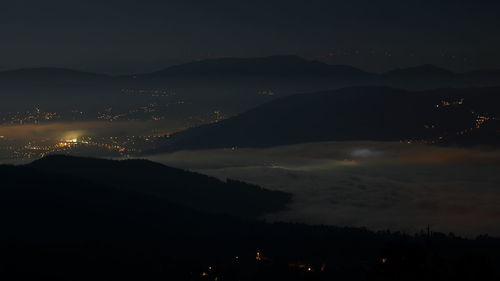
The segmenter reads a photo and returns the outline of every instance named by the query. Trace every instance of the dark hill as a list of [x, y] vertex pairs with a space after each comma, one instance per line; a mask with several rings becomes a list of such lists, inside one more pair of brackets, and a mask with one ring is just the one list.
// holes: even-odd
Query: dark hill
[[26, 166], [40, 171], [68, 176], [95, 183], [101, 184], [118, 189], [146, 194], [165, 199], [170, 202], [206, 212], [221, 213], [247, 217], [256, 217], [269, 212], [282, 210], [287, 203], [290, 195], [280, 192], [267, 190], [260, 187], [233, 180], [222, 181], [204, 175], [165, 166], [161, 164], [143, 160], [132, 160], [116, 161], [88, 158], [80, 158], [65, 156], [49, 156], [32, 163]]
[[[162, 152], [176, 150], [233, 147], [261, 147], [309, 142], [369, 140], [382, 141], [397, 141], [404, 140], [423, 141], [434, 143], [500, 144], [500, 138], [498, 133], [500, 110], [496, 105], [500, 103], [500, 88], [447, 89], [419, 92], [415, 92], [383, 87], [360, 87], [324, 92], [295, 95], [272, 101], [232, 118], [216, 123], [206, 125], [174, 134], [164, 140], [156, 152]], [[478, 116], [487, 117], [487, 125], [476, 129]], [[486, 127], [490, 127], [485, 136], [482, 130]]]

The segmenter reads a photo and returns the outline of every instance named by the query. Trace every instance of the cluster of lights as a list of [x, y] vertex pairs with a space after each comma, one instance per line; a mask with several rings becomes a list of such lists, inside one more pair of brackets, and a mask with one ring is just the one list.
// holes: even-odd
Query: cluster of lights
[[447, 101], [443, 100], [439, 103], [441, 104], [436, 105], [436, 107], [446, 107], [454, 105], [462, 105], [464, 103], [464, 99], [462, 97], [461, 99], [452, 101]]
[[151, 90], [145, 89], [122, 89], [121, 92], [127, 94], [147, 95], [154, 97], [167, 97], [172, 96], [177, 94], [175, 93], [165, 89], [149, 89]]

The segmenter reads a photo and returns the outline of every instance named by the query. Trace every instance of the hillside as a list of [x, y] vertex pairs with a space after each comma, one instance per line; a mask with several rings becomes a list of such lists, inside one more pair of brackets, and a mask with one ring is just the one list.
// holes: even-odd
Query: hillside
[[284, 193], [267, 190], [260, 187], [232, 180], [222, 182], [214, 178], [191, 172], [169, 167], [156, 163], [144, 160], [134, 160], [116, 161], [88, 158], [78, 158], [66, 156], [49, 156], [25, 166], [38, 171], [80, 179], [95, 184], [102, 184], [108, 187], [129, 192], [135, 192], [162, 198], [172, 203], [181, 205], [201, 211], [247, 217], [256, 217], [269, 212], [281, 210], [289, 200], [289, 196]]
[[301, 94], [283, 98], [262, 105], [229, 119], [191, 129], [171, 135], [158, 144], [159, 148], [155, 152], [162, 152], [185, 149], [196, 149], [234, 147], [262, 147], [309, 142], [370, 140], [381, 141], [411, 141], [448, 144], [491, 144], [496, 145], [500, 144], [499, 127], [500, 109], [496, 106], [500, 101], [500, 88], [449, 89], [415, 92], [383, 87], [358, 87], [325, 92]]

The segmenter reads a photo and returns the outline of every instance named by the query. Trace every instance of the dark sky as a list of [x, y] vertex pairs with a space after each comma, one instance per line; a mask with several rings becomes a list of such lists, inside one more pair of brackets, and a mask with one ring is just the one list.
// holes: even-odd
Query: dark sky
[[394, 67], [432, 63], [460, 71], [481, 68], [500, 68], [500, 31], [500, 0], [316, 0], [172, 0], [2, 0], [0, 4], [0, 69], [42, 66], [57, 66], [112, 73], [121, 73], [150, 71], [175, 63], [204, 58], [233, 56], [246, 57], [285, 54], [295, 54], [332, 63], [349, 64], [375, 71], [382, 71]]

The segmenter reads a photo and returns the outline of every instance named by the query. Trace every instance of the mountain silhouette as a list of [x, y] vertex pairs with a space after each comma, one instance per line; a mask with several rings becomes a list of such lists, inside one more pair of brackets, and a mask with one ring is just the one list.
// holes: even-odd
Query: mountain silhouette
[[203, 60], [172, 66], [162, 70], [150, 73], [133, 75], [134, 80], [153, 80], [192, 79], [220, 79], [224, 78], [229, 79], [241, 78], [253, 79], [260, 77], [272, 78], [278, 81], [285, 79], [297, 79], [301, 80], [320, 79], [319, 83], [327, 83], [323, 79], [330, 79], [330, 85], [361, 86], [379, 85], [401, 87], [408, 89], [427, 89], [437, 87], [460, 87], [483, 86], [500, 86], [500, 70], [482, 70], [460, 73], [455, 72], [430, 64], [406, 68], [399, 68], [381, 74], [369, 72], [347, 65], [332, 65], [291, 55], [289, 56], [278, 56], [251, 58], [224, 58]]
[[227, 58], [203, 60], [172, 66], [156, 72], [119, 76], [110, 76], [66, 69], [50, 68], [24, 69], [0, 72], [0, 91], [3, 98], [0, 108], [2, 112], [25, 111], [27, 107], [56, 108], [78, 108], [83, 111], [100, 111], [99, 105], [104, 104], [117, 108], [126, 108], [132, 105], [150, 103], [151, 95], [126, 94], [155, 89], [169, 93], [170, 98], [160, 98], [171, 102], [183, 101], [182, 106], [170, 106], [167, 114], [171, 120], [186, 122], [187, 117], [193, 120], [207, 119], [215, 110], [233, 116], [277, 98], [295, 94], [334, 90], [349, 87], [385, 86], [411, 90], [424, 90], [440, 88], [500, 87], [500, 71], [494, 69], [460, 73], [453, 72], [431, 65], [400, 69], [381, 74], [368, 72], [351, 66], [341, 65], [332, 65], [295, 56], [274, 56], [255, 58]]
[[426, 64], [418, 66], [407, 68], [400, 68], [390, 71], [385, 74], [386, 75], [393, 78], [432, 78], [441, 79], [446, 78], [446, 79], [450, 78], [455, 77], [456, 73], [443, 68], [441, 68], [431, 64]]
[[3, 71], [0, 72], [0, 80], [9, 81], [17, 81], [21, 80], [26, 81], [51, 82], [84, 82], [91, 81], [102, 80], [110, 78], [110, 76], [95, 73], [79, 71], [70, 69], [58, 68], [25, 68], [27, 69], [22, 69]]
[[140, 78], [165, 78], [179, 76], [219, 76], [223, 75], [228, 76], [238, 76], [247, 75], [251, 76], [262, 75], [266, 75], [307, 76], [334, 76], [345, 79], [365, 79], [371, 75], [367, 72], [350, 66], [342, 65], [331, 65], [316, 61], [309, 61], [297, 56], [271, 56], [273, 57], [250, 58], [227, 58], [203, 60], [174, 66], [165, 69], [160, 71], [136, 76]]
[[[446, 89], [416, 92], [384, 87], [356, 87], [332, 91], [294, 95], [269, 102], [229, 119], [176, 133], [163, 140], [156, 152], [162, 152], [183, 149], [194, 149], [236, 147], [262, 147], [310, 142], [333, 141], [352, 141], [367, 140], [380, 141], [425, 140], [443, 143], [492, 144], [500, 144], [500, 140], [498, 132], [499, 124], [500, 109], [496, 106], [500, 101], [500, 88]], [[490, 117], [488, 125], [474, 130], [476, 120], [483, 113]], [[451, 105], [439, 106], [447, 101]], [[466, 134], [456, 134], [468, 129]], [[488, 132], [486, 135], [477, 132]]]
[[44, 67], [0, 71], [0, 81], [24, 81], [66, 82], [77, 81], [118, 83], [127, 83], [131, 81], [138, 84], [144, 78], [148, 84], [150, 80], [195, 79], [214, 77], [246, 77], [250, 78], [259, 76], [277, 79], [303, 77], [300, 79], [325, 78], [336, 80], [357, 81], [358, 86], [367, 85], [398, 85], [404, 82], [418, 82], [422, 84], [439, 82], [443, 85], [457, 86], [462, 85], [474, 86], [489, 85], [498, 85], [500, 81], [500, 70], [496, 69], [479, 70], [461, 73], [456, 73], [440, 67], [429, 64], [413, 67], [395, 69], [381, 74], [365, 71], [349, 65], [333, 65], [313, 60], [307, 60], [298, 56], [290, 55], [249, 58], [222, 58], [201, 60], [172, 66], [158, 71], [147, 73], [139, 73], [131, 75], [113, 76], [69, 69]]
[[281, 192], [267, 190], [260, 187], [233, 180], [222, 181], [203, 175], [166, 166], [145, 160], [132, 160], [116, 161], [88, 158], [80, 158], [58, 155], [53, 155], [36, 161], [26, 166], [44, 172], [55, 173], [72, 177], [121, 189], [152, 195], [166, 199], [170, 202], [206, 212], [223, 213], [239, 216], [256, 217], [266, 213], [283, 209], [289, 200], [289, 195]]

